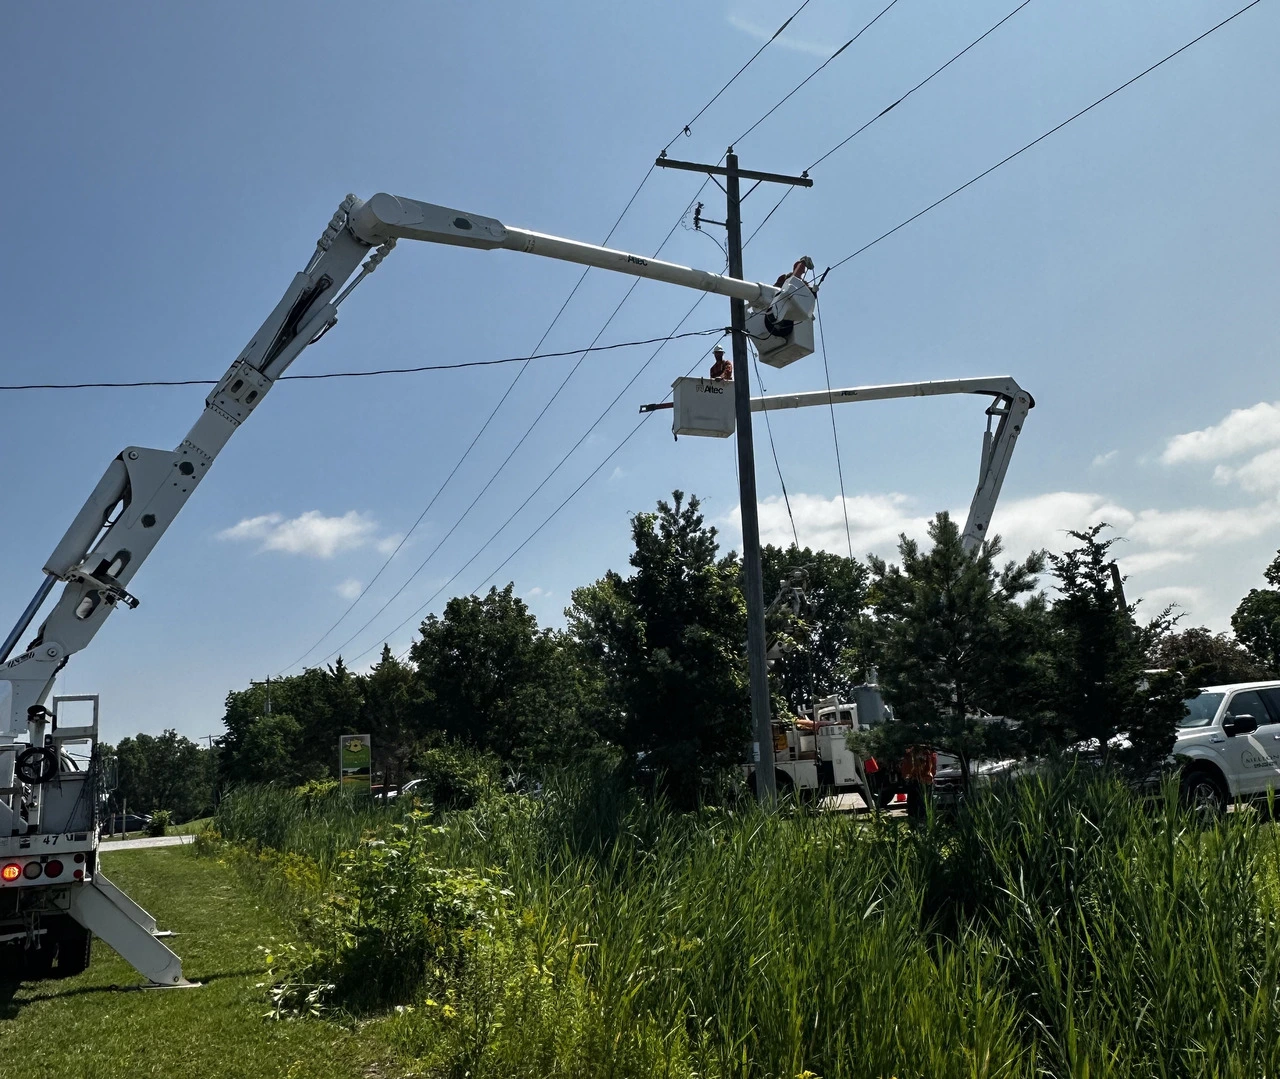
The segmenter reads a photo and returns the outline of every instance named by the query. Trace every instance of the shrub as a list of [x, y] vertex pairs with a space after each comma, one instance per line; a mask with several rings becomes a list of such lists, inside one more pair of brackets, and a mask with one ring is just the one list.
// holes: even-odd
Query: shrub
[[151, 818], [146, 827], [146, 834], [151, 837], [158, 837], [166, 835], [172, 823], [172, 813], [167, 810], [156, 810], [151, 814]]

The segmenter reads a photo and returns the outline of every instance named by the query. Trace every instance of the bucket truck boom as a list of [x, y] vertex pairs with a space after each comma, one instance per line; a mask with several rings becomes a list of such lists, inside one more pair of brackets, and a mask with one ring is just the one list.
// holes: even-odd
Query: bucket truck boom
[[[339, 306], [402, 238], [484, 250], [507, 249], [610, 270], [745, 300], [777, 330], [771, 347], [790, 356], [812, 350], [805, 339], [791, 340], [792, 326], [805, 330], [812, 313], [800, 284], [788, 280], [782, 289], [504, 225], [495, 219], [380, 192], [365, 202], [351, 194], [344, 199], [282, 298], [208, 396], [202, 414], [174, 450], [128, 446], [113, 459], [45, 563], [43, 580], [0, 648], [0, 683], [8, 683], [8, 700], [0, 698], [0, 945], [18, 943], [37, 953], [46, 940], [68, 940], [86, 956], [88, 936], [68, 928], [69, 920], [101, 937], [155, 985], [184, 985], [180, 960], [156, 937], [155, 922], [103, 877], [97, 863], [97, 826], [103, 791], [95, 715], [87, 767], [73, 776], [69, 758], [60, 750], [56, 712], [45, 707], [56, 676], [73, 654], [86, 648], [116, 607], [137, 607], [130, 582], [237, 429], [258, 408], [274, 384], [300, 354], [335, 325]], [[58, 584], [63, 590], [33, 636], [18, 654], [12, 654]], [[62, 793], [73, 788], [84, 792], [67, 816]]]

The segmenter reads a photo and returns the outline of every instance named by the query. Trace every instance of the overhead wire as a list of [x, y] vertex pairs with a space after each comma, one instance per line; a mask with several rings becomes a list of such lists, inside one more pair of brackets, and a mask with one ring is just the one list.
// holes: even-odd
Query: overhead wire
[[801, 4], [734, 74], [697, 112], [662, 149], [663, 156], [682, 135], [687, 136], [692, 135], [692, 127], [700, 118], [724, 93], [787, 28], [794, 19], [807, 7], [810, 0], [804, 0]]
[[[409, 531], [405, 534], [368, 584], [364, 586], [333, 625], [296, 660], [283, 669], [288, 670], [300, 663], [344, 621], [369, 591], [423, 520], [445, 488], [456, 474], [513, 390], [526, 369], [527, 364], [516, 375], [456, 464], [432, 497]], [[692, 126], [781, 34], [808, 4], [809, 0], [803, 1], [779, 27], [697, 112], [668, 143], [663, 153], [682, 135], [690, 135]], [[653, 173], [657, 165], [651, 163], [602, 243], [607, 244]], [[554, 327], [590, 271], [588, 266], [580, 276], [535, 347], [535, 353]]]
[[[832, 430], [844, 523], [850, 561], [854, 560], [849, 520], [847, 499], [843, 477], [842, 462], [833, 400], [828, 400]], [[818, 329], [827, 391], [830, 396], [832, 387], [823, 325], [821, 320], [820, 301], [815, 297], [815, 320]]]
[[[325, 662], [337, 655], [363, 633], [408, 587], [426, 567], [447, 541], [461, 525], [518, 451], [564, 389], [568, 382], [581, 364], [581, 359], [561, 382], [551, 397], [542, 408], [501, 463], [494, 469], [481, 489], [450, 527], [441, 537], [423, 560], [408, 578], [404, 581], [369, 619], [345, 641], [323, 658], [320, 662]], [[634, 291], [642, 279], [636, 278], [606, 320], [597, 337], [604, 332]], [[655, 254], [660, 253], [676, 230], [684, 216], [683, 213], [659, 246]], [[656, 351], [640, 369], [644, 370], [656, 355]], [[587, 433], [594, 429], [594, 423]]]
[[[993, 33], [1029, 4], [1033, 0], [1023, 0], [999, 20], [957, 52], [891, 103], [865, 122], [852, 133], [819, 157], [805, 170], [806, 174], [816, 168], [927, 84]], [[753, 237], [772, 217], [795, 189], [788, 187], [752, 232]]]
[[[798, 533], [787, 490], [780, 464], [772, 432], [770, 419], [768, 410], [763, 410], [769, 444], [791, 528], [795, 547], [799, 549]], [[759, 363], [757, 357], [752, 357], [753, 364], [756, 374], [756, 382], [760, 389], [761, 394], [767, 393], [760, 370]]]
[[900, 0], [891, 0], [887, 5], [824, 61], [761, 116], [736, 139], [731, 145], [740, 143], [793, 96], [853, 44]]
[[[600, 345], [593, 343], [583, 348], [502, 358], [410, 367], [288, 375], [281, 376], [274, 381], [305, 380], [312, 381], [321, 380], [411, 374], [500, 365], [544, 359], [584, 356], [591, 353], [617, 350], [669, 341], [676, 338], [655, 337]], [[201, 386], [217, 386], [220, 380], [146, 380], [118, 382], [20, 384], [0, 384], [0, 391], [51, 390]], [[692, 337], [722, 332], [718, 327], [705, 330], [684, 332], [677, 337]]]
[[[488, 426], [514, 387], [514, 383], [518, 380], [524, 369], [523, 367], [509, 388], [507, 392], [494, 408], [489, 417], [466, 452], [445, 481], [437, 491], [427, 508], [425, 509], [408, 533], [402, 538], [395, 549], [383, 564], [370, 582], [361, 591], [325, 634], [320, 638], [297, 659], [284, 670], [288, 670], [296, 666], [320, 644], [345, 619], [366, 594], [397, 554], [412, 533], [422, 521], [440, 493], [444, 488], [469, 454], [479, 437]], [[681, 130], [672, 138], [664, 148], [663, 153], [665, 155], [667, 149], [676, 142], [681, 135], [687, 135], [691, 134], [692, 125], [696, 122], [751, 65], [763, 52], [766, 48], [784, 32], [796, 16], [800, 14], [808, 4], [810, 0], [804, 0], [787, 19], [783, 22], [769, 39], [763, 43], [741, 67], [735, 72], [697, 112], [691, 120], [683, 126]], [[652, 174], [656, 166], [651, 164], [627, 202], [609, 234], [604, 241], [606, 244], [616, 228], [639, 194]], [[569, 301], [582, 283], [590, 269], [586, 269], [578, 280], [570, 294], [562, 305], [552, 324], [554, 326], [555, 322], [563, 312]], [[550, 401], [543, 409], [535, 421], [535, 425], [550, 405]], [[635, 287], [634, 283], [624, 297], [623, 302], [630, 296]], [[486, 490], [496, 476], [491, 476], [489, 481], [484, 485]], [[557, 397], [564, 384], [562, 383], [561, 387], [557, 390], [553, 400]], [[543, 336], [542, 340], [545, 340], [546, 335], [550, 332], [550, 326], [547, 331]], [[338, 653], [334, 652], [325, 658], [327, 659]], [[499, 471], [506, 464], [505, 460]], [[460, 521], [455, 523], [455, 529]], [[470, 506], [467, 511], [463, 512], [465, 517], [465, 512], [469, 512]], [[439, 550], [439, 543], [435, 549]], [[616, 315], [617, 309], [612, 314]], [[703, 182], [704, 188], [706, 181]], [[538, 344], [541, 345], [541, 339]], [[399, 595], [399, 589], [396, 594]], [[450, 534], [452, 533], [453, 529], [451, 529]], [[570, 377], [573, 375], [571, 371]], [[614, 317], [611, 314], [610, 318]], [[415, 576], [418, 571], [415, 571]], [[475, 501], [471, 504], [474, 505]], [[509, 461], [511, 455], [508, 458]]]
[[[610, 411], [658, 356], [664, 346], [660, 344], [644, 363], [636, 370], [628, 381], [602, 410], [590, 426], [578, 439], [519, 506], [514, 509], [503, 522], [455, 573], [442, 584], [414, 611], [383, 637], [392, 637], [421, 614], [483, 553], [551, 480], [586, 440]], [[677, 324], [676, 329], [691, 317], [701, 303], [708, 297], [702, 293]], [[378, 648], [381, 644], [375, 644], [350, 658], [355, 663]], [[620, 445], [609, 456], [615, 455]], [[592, 475], [599, 471], [600, 464]]]
[[944, 203], [1043, 141], [1206, 38], [1261, 2], [1261, 0], [1253, 0], [1205, 31], [1064, 120], [895, 226], [830, 266], [827, 272], [837, 269]]
[[[959, 188], [940, 199], [909, 219], [833, 265], [830, 269], [834, 269], [860, 254], [870, 247], [884, 239], [962, 190], [1028, 149], [1130, 85], [1156, 69], [1227, 24], [1262, 1], [1253, 0], [1234, 13], [1108, 93], [1046, 133]], [[490, 579], [504, 567], [553, 517], [559, 513], [586, 484], [630, 439], [650, 417], [653, 413], [647, 413], [641, 420], [610, 452], [583, 482], [563, 501], [544, 520], [486, 580]], [[928, 77], [931, 78], [971, 48], [1024, 7], [1029, 0], [1026, 0], [1001, 20], [940, 68]], [[848, 529], [846, 516], [847, 542], [852, 557], [851, 533]], [[764, 223], [764, 220], [752, 233], [747, 242], [757, 234]], [[842, 500], [847, 508], [847, 501], [844, 497], [843, 478], [841, 474]], [[927, 79], [913, 87], [911, 92], [923, 85]], [[903, 95], [895, 104], [900, 103], [908, 95]], [[877, 117], [884, 115], [889, 110], [883, 110]], [[819, 325], [820, 339], [822, 336], [822, 329]], [[825, 358], [825, 341], [823, 341], [823, 349]], [[773, 214], [771, 210], [765, 221]], [[866, 125], [860, 130], [865, 130]]]

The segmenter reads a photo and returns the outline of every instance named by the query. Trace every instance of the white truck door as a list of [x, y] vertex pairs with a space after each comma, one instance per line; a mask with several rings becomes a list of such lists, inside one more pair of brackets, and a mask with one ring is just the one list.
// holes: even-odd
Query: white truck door
[[[1268, 709], [1265, 725], [1260, 726], [1254, 737], [1270, 762], [1265, 787], [1274, 787], [1280, 795], [1280, 687], [1261, 688], [1256, 691]], [[1261, 725], [1265, 717], [1258, 717]]]
[[1220, 746], [1236, 793], [1245, 795], [1263, 792], [1276, 783], [1280, 759], [1280, 725], [1273, 721], [1267, 705], [1257, 690], [1241, 690], [1232, 695], [1223, 714], [1222, 722], [1241, 716], [1252, 716], [1259, 724], [1255, 731], [1227, 737], [1225, 743]]

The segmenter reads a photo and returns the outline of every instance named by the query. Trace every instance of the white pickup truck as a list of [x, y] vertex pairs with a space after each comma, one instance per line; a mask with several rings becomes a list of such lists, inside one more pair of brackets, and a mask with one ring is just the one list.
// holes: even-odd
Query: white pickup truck
[[1187, 701], [1187, 713], [1179, 728], [1173, 752], [1182, 769], [1181, 789], [1184, 799], [1191, 807], [1221, 812], [1233, 801], [1263, 798], [1273, 789], [1280, 797], [1280, 681], [1235, 684], [1205, 687], [1199, 695]]

